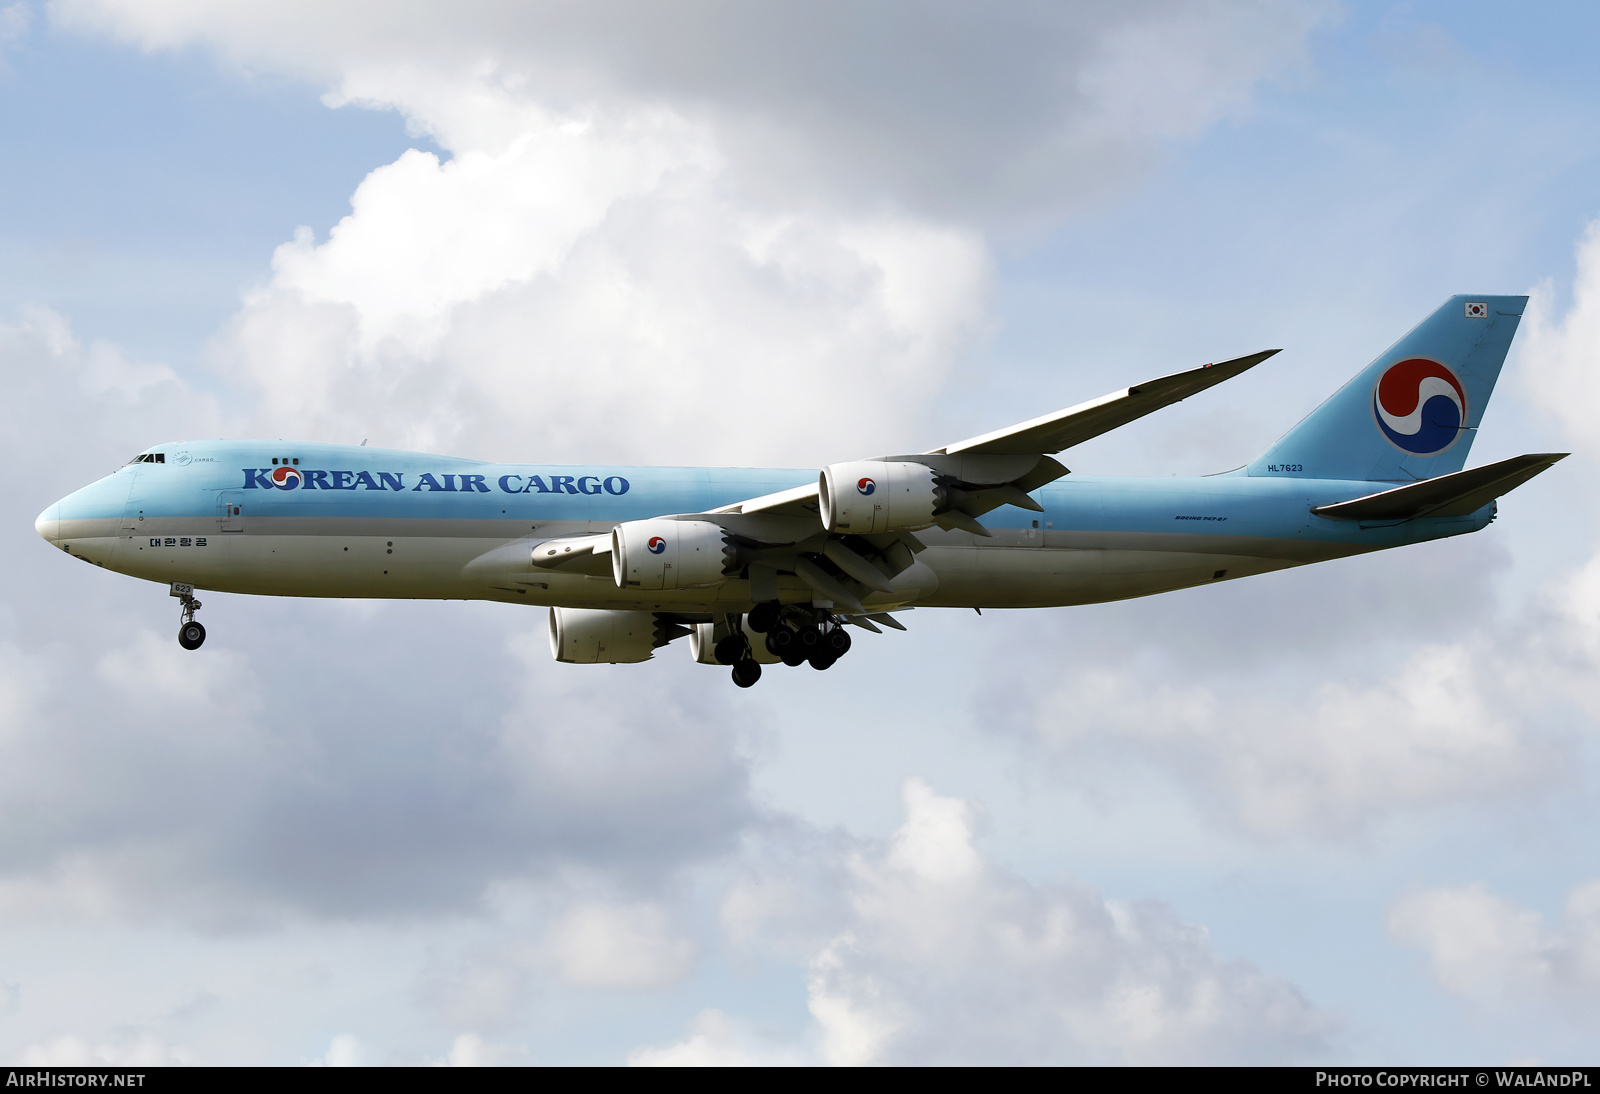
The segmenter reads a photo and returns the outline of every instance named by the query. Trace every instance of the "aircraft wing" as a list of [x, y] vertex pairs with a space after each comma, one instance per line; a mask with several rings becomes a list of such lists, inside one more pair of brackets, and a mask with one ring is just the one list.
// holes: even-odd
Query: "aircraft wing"
[[[1148, 381], [1043, 417], [917, 455], [887, 456], [840, 466], [871, 477], [882, 464], [919, 463], [932, 470], [940, 501], [927, 525], [991, 536], [976, 518], [1005, 504], [1038, 511], [1042, 508], [1028, 493], [1069, 473], [1052, 455], [1236, 376], [1278, 352], [1269, 350]], [[819, 485], [814, 482], [692, 514], [678, 514], [661, 519], [715, 521], [738, 542], [732, 549], [754, 581], [771, 582], [779, 573], [792, 574], [853, 617], [869, 611], [862, 603], [872, 593], [892, 593], [897, 577], [915, 565], [914, 555], [925, 547], [911, 529], [866, 534], [829, 531], [823, 519]], [[596, 540], [574, 539], [535, 550], [535, 566], [598, 572], [610, 548]]]
[[[1076, 445], [1236, 376], [1281, 351], [1272, 349], [1162, 377], [1029, 421], [933, 450], [924, 456], [980, 456], [1043, 457]], [[1017, 501], [1004, 490], [1003, 482], [1015, 485], [1010, 495], [1023, 494], [1067, 473], [1055, 460], [1042, 459], [1013, 475], [994, 470], [976, 471], [982, 465], [968, 459], [960, 466], [937, 460], [926, 461], [957, 478], [967, 478], [959, 472], [971, 468], [989, 487], [986, 509]], [[792, 517], [818, 515], [818, 485], [808, 484], [709, 510], [717, 515], [750, 515], [760, 513]], [[918, 460], [918, 456], [896, 456], [887, 459]], [[991, 463], [989, 468], [1012, 467]]]
[[816, 515], [819, 511], [819, 483], [812, 482], [804, 485], [709, 510], [709, 514], [750, 515], [761, 513], [790, 516]]
[[1162, 377], [1044, 416], [934, 450], [934, 454], [974, 454], [1001, 455], [1052, 454], [1081, 443], [1236, 376], [1281, 351], [1272, 349]]

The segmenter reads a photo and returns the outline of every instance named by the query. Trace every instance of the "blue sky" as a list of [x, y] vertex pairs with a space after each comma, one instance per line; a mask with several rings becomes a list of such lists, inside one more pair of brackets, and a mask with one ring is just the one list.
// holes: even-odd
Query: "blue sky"
[[[8, 7], [0, 93], [0, 358], [11, 392], [4, 556], [14, 575], [0, 622], [0, 1053], [13, 1062], [1584, 1062], [1600, 1021], [1600, 898], [1596, 814], [1600, 580], [1596, 559], [1593, 340], [1600, 327], [1597, 15], [1580, 6], [1255, 3], [947, 7], [867, 20], [849, 5], [607, 5], [309, 6], [61, 0]], [[1449, 294], [1535, 294], [1472, 461], [1555, 449], [1576, 455], [1511, 497], [1480, 535], [1137, 602], [1029, 613], [917, 612], [828, 673], [779, 673], [744, 693], [671, 647], [650, 664], [583, 669], [549, 662], [540, 614], [481, 604], [367, 604], [206, 596], [207, 647], [181, 654], [164, 590], [69, 564], [31, 534], [36, 511], [152, 443], [184, 436], [289, 436], [517, 459], [809, 464], [942, 443], [1192, 364], [1279, 345], [1284, 354], [1227, 386], [1067, 454], [1083, 474], [1200, 474], [1243, 464]]]

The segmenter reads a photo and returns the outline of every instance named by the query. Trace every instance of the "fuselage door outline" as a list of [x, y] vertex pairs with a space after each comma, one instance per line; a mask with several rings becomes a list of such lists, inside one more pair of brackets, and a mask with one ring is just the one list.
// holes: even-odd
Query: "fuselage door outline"
[[218, 494], [218, 512], [221, 533], [242, 533], [244, 529], [243, 497], [241, 492], [227, 491]]

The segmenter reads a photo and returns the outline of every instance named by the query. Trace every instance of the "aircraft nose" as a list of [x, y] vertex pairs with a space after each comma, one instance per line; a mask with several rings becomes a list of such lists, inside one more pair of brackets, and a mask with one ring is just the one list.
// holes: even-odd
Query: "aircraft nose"
[[40, 513], [35, 522], [35, 530], [43, 538], [54, 545], [58, 543], [59, 537], [60, 513], [60, 502], [53, 504]]

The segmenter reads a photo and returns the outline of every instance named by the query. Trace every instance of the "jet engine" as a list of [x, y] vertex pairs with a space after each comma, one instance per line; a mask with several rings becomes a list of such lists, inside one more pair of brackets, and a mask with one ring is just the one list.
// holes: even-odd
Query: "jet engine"
[[651, 659], [656, 646], [663, 643], [658, 641], [659, 624], [654, 613], [645, 611], [580, 609], [552, 607], [549, 616], [550, 640], [553, 657], [559, 662], [579, 664], [617, 663], [636, 663]]
[[860, 461], [827, 466], [822, 472], [819, 482], [820, 509], [824, 526], [831, 533], [869, 534], [902, 530], [910, 531], [931, 526], [941, 499], [933, 470], [926, 465], [908, 462]]
[[[714, 653], [718, 638], [718, 626], [713, 623], [697, 623], [691, 633], [691, 651], [696, 662], [711, 665], [722, 665]], [[749, 655], [760, 664], [777, 664], [782, 658], [769, 652], [765, 643], [766, 634], [750, 630], [747, 616], [742, 619], [742, 633], [749, 645]], [[728, 632], [724, 627], [722, 637], [726, 637]]]
[[728, 537], [721, 527], [711, 522], [651, 519], [620, 523], [612, 532], [613, 577], [618, 587], [646, 590], [670, 590], [715, 585], [728, 579], [724, 571], [730, 560]]

